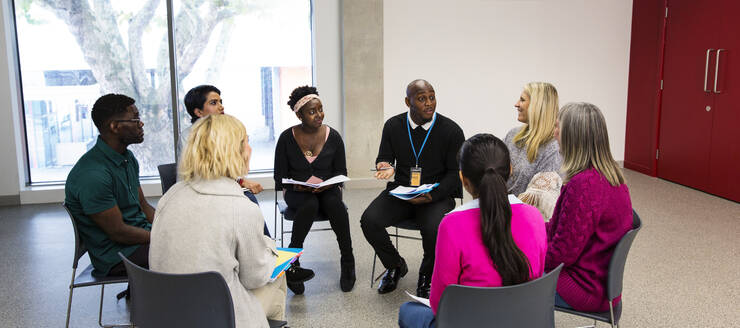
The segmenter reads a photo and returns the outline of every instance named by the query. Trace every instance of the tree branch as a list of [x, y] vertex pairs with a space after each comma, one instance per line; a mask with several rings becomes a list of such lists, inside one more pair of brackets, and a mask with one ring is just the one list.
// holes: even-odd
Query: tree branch
[[160, 0], [148, 0], [135, 16], [130, 20], [128, 29], [129, 55], [131, 66], [133, 86], [137, 91], [140, 96], [145, 96], [144, 99], [150, 100], [152, 91], [148, 81], [146, 70], [144, 64], [144, 60], [142, 38], [144, 31], [151, 21], [155, 13], [156, 8], [159, 6]]

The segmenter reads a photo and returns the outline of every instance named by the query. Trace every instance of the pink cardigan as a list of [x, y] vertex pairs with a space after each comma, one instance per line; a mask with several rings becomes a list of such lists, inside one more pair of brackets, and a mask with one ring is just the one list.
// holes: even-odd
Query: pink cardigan
[[631, 203], [627, 186], [623, 184], [617, 187], [612, 186], [596, 169], [587, 169], [575, 175], [568, 183], [563, 186], [551, 220], [547, 223], [548, 249], [546, 260], [546, 270], [552, 270], [561, 263], [565, 264], [559, 276], [557, 287], [558, 294], [574, 309], [588, 312], [608, 311], [609, 307], [605, 289], [607, 280], [608, 266], [616, 244], [632, 226], [633, 219]]
[[[480, 210], [476, 199], [447, 214], [439, 226], [436, 248], [436, 255], [430, 295], [430, 304], [435, 315], [443, 291], [449, 284], [459, 284], [468, 286], [495, 287], [502, 285], [501, 278], [494, 266], [487, 249], [482, 242], [480, 218]], [[544, 221], [539, 211], [534, 207], [524, 204], [511, 194], [509, 198], [512, 211], [511, 230], [514, 241], [528, 259], [530, 266], [530, 278], [540, 277], [543, 273], [547, 242]]]

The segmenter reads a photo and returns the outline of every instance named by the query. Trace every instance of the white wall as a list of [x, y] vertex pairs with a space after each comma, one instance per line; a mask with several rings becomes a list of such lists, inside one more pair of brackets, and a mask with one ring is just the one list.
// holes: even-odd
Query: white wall
[[624, 146], [630, 32], [632, 1], [600, 0], [458, 0], [454, 1], [432, 0], [385, 0], [384, 6], [384, 113], [386, 118], [406, 110], [403, 100], [407, 83], [416, 78], [424, 78], [434, 85], [438, 100], [437, 111], [454, 119], [464, 130], [466, 137], [482, 132], [492, 133], [502, 138], [510, 128], [519, 125], [513, 106], [528, 81], [545, 81], [553, 83], [559, 92], [561, 106], [570, 101], [587, 101], [595, 104], [604, 112], [610, 133], [611, 148], [616, 160], [624, 159]]

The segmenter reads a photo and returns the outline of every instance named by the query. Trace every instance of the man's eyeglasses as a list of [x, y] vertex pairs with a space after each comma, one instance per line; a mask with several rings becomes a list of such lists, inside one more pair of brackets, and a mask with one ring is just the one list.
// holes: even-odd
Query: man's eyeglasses
[[127, 122], [138, 123], [142, 122], [141, 119], [135, 118], [137, 119], [125, 119], [113, 120], [116, 122]]

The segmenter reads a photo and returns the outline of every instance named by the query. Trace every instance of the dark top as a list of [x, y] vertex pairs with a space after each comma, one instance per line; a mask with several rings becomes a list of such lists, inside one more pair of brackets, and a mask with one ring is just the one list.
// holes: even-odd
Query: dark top
[[325, 180], [338, 175], [347, 175], [345, 152], [343, 141], [339, 133], [331, 127], [328, 137], [323, 147], [313, 162], [309, 163], [300, 148], [292, 132], [292, 128], [289, 128], [282, 132], [277, 142], [275, 153], [274, 174], [275, 186], [276, 190], [283, 190], [282, 178], [290, 178], [300, 181], [307, 181], [312, 175]]
[[[429, 193], [433, 201], [437, 201], [450, 197], [462, 198], [462, 190], [458, 172], [457, 154], [464, 141], [464, 135], [462, 129], [452, 120], [436, 112], [436, 119], [419, 159], [419, 165], [422, 169], [421, 184], [440, 183], [440, 185]], [[404, 112], [388, 119], [384, 126], [376, 164], [382, 162], [395, 163], [395, 178], [386, 185], [389, 190], [400, 185], [410, 186], [410, 168], [416, 166], [416, 159], [413, 153], [409, 138], [407, 118], [408, 113]], [[411, 133], [415, 148], [418, 153], [428, 131], [418, 125]]]
[[89, 216], [112, 208], [117, 205], [120, 210], [125, 224], [145, 229], [151, 231], [151, 225], [146, 218], [146, 214], [142, 211], [139, 200], [139, 163], [129, 149], [123, 154], [118, 153], [105, 143], [99, 136], [96, 145], [82, 156], [69, 173], [65, 186], [65, 203], [76, 221], [83, 242], [87, 248], [94, 268], [93, 275], [105, 277], [113, 266], [122, 261], [116, 253], [120, 252], [127, 256], [131, 255], [140, 245], [127, 245], [114, 242], [108, 236]]

